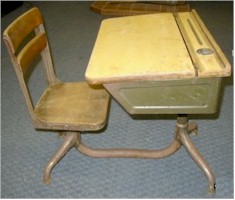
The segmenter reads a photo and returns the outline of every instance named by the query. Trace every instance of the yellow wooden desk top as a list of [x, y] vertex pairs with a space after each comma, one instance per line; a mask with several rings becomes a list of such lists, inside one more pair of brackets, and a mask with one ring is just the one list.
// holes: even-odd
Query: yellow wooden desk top
[[[230, 75], [231, 68], [222, 52], [215, 43], [211, 35], [208, 38], [201, 29], [207, 29], [201, 26], [197, 20], [191, 12], [174, 14], [170, 13], [153, 14], [123, 17], [107, 19], [102, 22], [92, 54], [85, 74], [87, 81], [91, 84], [99, 84], [120, 82], [146, 80], [167, 80], [191, 78], [197, 77], [218, 76], [226, 76]], [[209, 34], [208, 30], [205, 34]], [[211, 51], [208, 52], [208, 47]], [[207, 55], [200, 55], [202, 53]]]

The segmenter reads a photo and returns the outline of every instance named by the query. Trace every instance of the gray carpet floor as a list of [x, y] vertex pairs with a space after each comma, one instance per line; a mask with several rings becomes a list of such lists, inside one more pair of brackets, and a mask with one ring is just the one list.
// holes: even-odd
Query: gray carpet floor
[[[45, 165], [62, 141], [55, 133], [46, 131], [36, 131], [32, 126], [16, 76], [3, 42], [1, 46], [1, 182], [1, 198], [8, 198], [233, 198], [233, 93], [233, 77], [224, 79], [221, 96], [219, 113], [212, 115], [194, 115], [189, 118], [198, 122], [200, 135], [192, 136], [194, 142], [211, 166], [216, 177], [217, 189], [215, 195], [209, 195], [206, 191], [207, 181], [202, 172], [189, 157], [185, 149], [181, 148], [177, 153], [167, 158], [158, 160], [140, 159], [96, 159], [85, 156], [72, 149], [54, 169], [52, 173], [52, 182], [49, 186], [45, 186], [42, 181], [42, 174]], [[61, 81], [84, 81], [84, 75], [101, 21], [109, 17], [96, 14], [89, 9], [91, 2], [33, 2], [26, 2], [19, 8], [0, 19], [2, 32], [13, 19], [33, 6], [37, 6], [43, 14], [56, 72]], [[83, 136], [84, 142], [91, 146], [104, 148], [113, 147], [158, 148], [164, 147], [170, 143], [173, 136], [176, 116], [156, 116], [149, 118], [134, 119], [114, 100], [112, 99], [107, 128], [100, 134], [87, 134]], [[190, 2], [191, 8], [195, 8], [231, 63], [233, 63], [233, 2], [200, 2], [194, 1]], [[29, 79], [29, 88], [32, 94], [34, 104], [41, 94], [45, 85], [40, 61]]]

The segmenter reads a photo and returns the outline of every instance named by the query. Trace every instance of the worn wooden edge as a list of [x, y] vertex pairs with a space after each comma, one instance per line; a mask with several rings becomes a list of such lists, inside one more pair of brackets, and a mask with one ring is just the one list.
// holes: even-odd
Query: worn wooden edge
[[85, 124], [81, 125], [60, 123], [54, 123], [42, 120], [37, 116], [35, 114], [35, 120], [34, 118], [33, 124], [34, 128], [38, 129], [49, 130], [57, 130], [74, 131], [98, 131], [104, 128], [105, 127], [107, 120], [107, 116], [105, 120], [99, 123], [91, 125]]
[[139, 81], [143, 81], [145, 80], [150, 81], [154, 81], [173, 80], [178, 80], [183, 78], [184, 79], [195, 78], [195, 73], [187, 72], [185, 73], [180, 75], [178, 74], [170, 73], [154, 74], [148, 75], [148, 77], [145, 76], [147, 75], [141, 75], [133, 77], [134, 76], [124, 76], [118, 77], [120, 76], [110, 77], [103, 77], [102, 80], [100, 78], [96, 78], [90, 77], [86, 72], [85, 76], [86, 80], [89, 84], [95, 85], [100, 84], [115, 83], [122, 82]]

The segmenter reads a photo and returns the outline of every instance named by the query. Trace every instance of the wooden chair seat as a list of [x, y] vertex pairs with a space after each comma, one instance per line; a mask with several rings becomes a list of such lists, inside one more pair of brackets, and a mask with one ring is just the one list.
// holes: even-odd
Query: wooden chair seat
[[42, 121], [53, 126], [58, 125], [64, 124], [65, 127], [76, 126], [78, 130], [97, 130], [101, 129], [105, 125], [107, 112], [108, 108], [109, 96], [107, 92], [102, 88], [97, 88], [93, 89], [85, 82], [76, 82], [72, 83], [60, 83], [54, 84], [48, 87], [44, 93], [36, 106], [34, 111], [37, 118]]

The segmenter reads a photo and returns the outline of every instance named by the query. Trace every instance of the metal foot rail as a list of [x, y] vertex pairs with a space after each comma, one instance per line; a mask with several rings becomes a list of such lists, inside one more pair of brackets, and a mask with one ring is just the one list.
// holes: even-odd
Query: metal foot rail
[[144, 158], [157, 159], [166, 157], [171, 155], [177, 151], [180, 148], [181, 144], [177, 139], [173, 139], [175, 140], [167, 147], [163, 149], [157, 150], [134, 149], [94, 149], [87, 146], [80, 141], [80, 142], [77, 148], [80, 152], [88, 156], [99, 158]]

